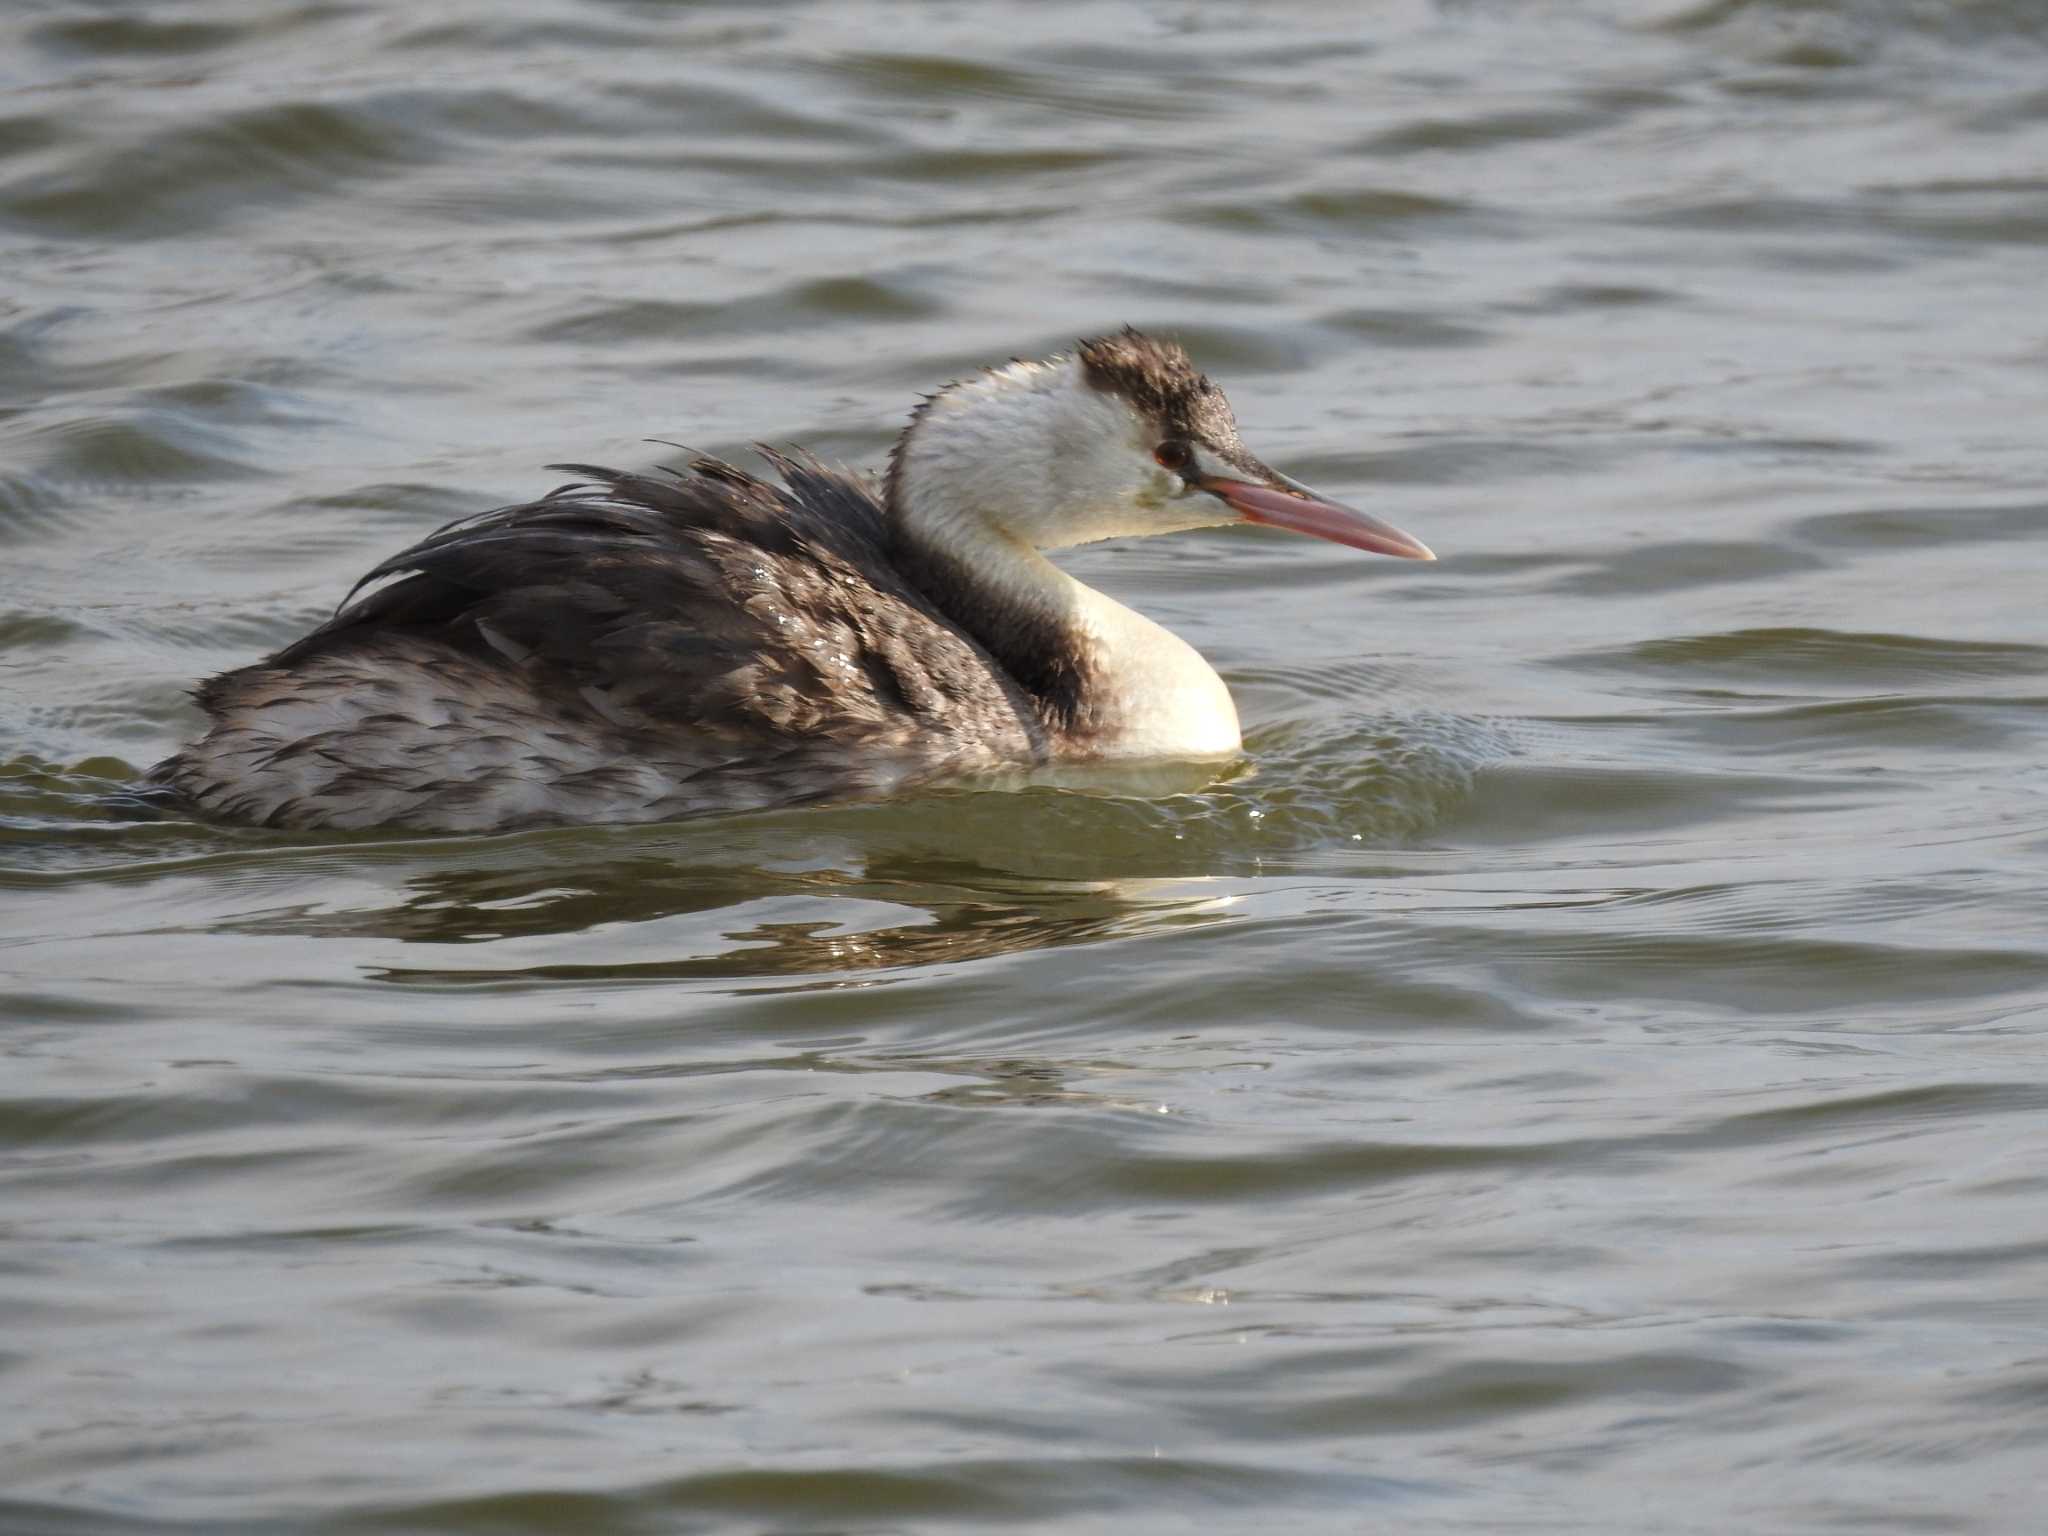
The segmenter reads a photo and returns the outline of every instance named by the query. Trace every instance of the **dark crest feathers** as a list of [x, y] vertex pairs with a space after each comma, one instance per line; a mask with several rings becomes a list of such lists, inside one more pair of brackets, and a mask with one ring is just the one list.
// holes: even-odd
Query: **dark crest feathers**
[[1117, 334], [1081, 340], [1076, 353], [1091, 385], [1115, 393], [1158, 421], [1166, 435], [1201, 440], [1226, 451], [1239, 445], [1234, 415], [1222, 390], [1197, 368], [1182, 348], [1127, 327]]

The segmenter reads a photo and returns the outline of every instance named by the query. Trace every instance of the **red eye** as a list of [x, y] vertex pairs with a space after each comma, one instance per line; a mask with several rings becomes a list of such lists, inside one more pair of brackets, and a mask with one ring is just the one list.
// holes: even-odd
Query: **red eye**
[[1189, 444], [1182, 440], [1170, 440], [1160, 443], [1155, 450], [1155, 459], [1161, 466], [1177, 472], [1186, 468], [1193, 462], [1193, 453]]

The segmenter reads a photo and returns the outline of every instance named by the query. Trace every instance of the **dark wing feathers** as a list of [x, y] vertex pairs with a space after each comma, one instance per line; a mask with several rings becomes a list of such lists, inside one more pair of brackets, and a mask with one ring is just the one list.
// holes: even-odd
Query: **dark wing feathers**
[[331, 621], [262, 664], [283, 671], [402, 633], [442, 643], [476, 660], [517, 672], [572, 717], [592, 712], [634, 735], [686, 732], [770, 751], [806, 747], [823, 734], [835, 748], [870, 746], [921, 755], [974, 743], [1011, 757], [1036, 755], [1040, 739], [1029, 701], [985, 653], [942, 617], [892, 564], [884, 509], [865, 483], [807, 458], [761, 449], [785, 484], [776, 486], [719, 461], [699, 457], [686, 472], [630, 473], [583, 465], [552, 466], [578, 478], [542, 499], [457, 520], [370, 570]]

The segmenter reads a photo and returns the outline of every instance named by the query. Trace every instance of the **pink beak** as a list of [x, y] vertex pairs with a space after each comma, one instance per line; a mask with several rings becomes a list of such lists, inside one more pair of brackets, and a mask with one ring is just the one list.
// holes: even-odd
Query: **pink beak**
[[1251, 522], [1293, 530], [1366, 551], [1433, 562], [1435, 554], [1419, 540], [1393, 526], [1354, 509], [1321, 499], [1304, 488], [1296, 490], [1219, 477], [1200, 480], [1201, 488], [1216, 495]]

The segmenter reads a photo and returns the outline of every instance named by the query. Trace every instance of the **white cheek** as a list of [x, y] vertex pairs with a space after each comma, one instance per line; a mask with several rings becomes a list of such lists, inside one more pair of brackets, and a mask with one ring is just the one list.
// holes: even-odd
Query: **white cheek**
[[1069, 436], [1068, 440], [1095, 444], [1084, 452], [1070, 452], [1054, 465], [1054, 494], [1045, 510], [1047, 539], [1065, 543], [1086, 542], [1133, 531], [1160, 502], [1163, 488], [1152, 466], [1119, 441]]

